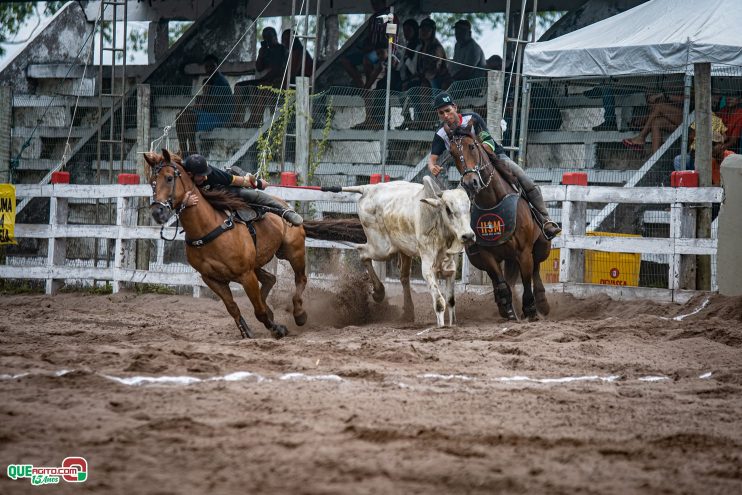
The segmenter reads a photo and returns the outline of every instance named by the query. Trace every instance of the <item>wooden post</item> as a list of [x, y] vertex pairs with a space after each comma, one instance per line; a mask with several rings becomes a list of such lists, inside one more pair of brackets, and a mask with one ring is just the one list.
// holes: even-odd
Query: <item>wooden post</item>
[[308, 185], [309, 161], [309, 145], [311, 133], [309, 109], [309, 78], [305, 77], [296, 77], [296, 132], [295, 171], [297, 172], [301, 184]]
[[10, 183], [11, 136], [12, 109], [13, 95], [12, 86], [3, 86], [0, 86], [0, 183]]
[[52, 234], [48, 240], [47, 259], [47, 267], [49, 276], [46, 280], [46, 294], [56, 294], [64, 283], [64, 279], [57, 279], [53, 278], [55, 267], [64, 265], [66, 258], [67, 247], [66, 238], [61, 237], [57, 237], [57, 226], [67, 224], [68, 210], [68, 198], [50, 197], [50, 222]]
[[[586, 203], [582, 201], [576, 201], [564, 200], [562, 206], [562, 237], [565, 245], [575, 236], [584, 236], [586, 232]], [[585, 257], [584, 250], [580, 249], [572, 249], [564, 246], [560, 250], [560, 266], [559, 281], [562, 283], [583, 283], [585, 275]], [[584, 186], [575, 186], [571, 185], [567, 187], [567, 198], [569, 198], [569, 189], [577, 187], [586, 187]]]
[[[133, 250], [130, 246], [137, 241], [122, 239], [120, 232], [115, 240], [114, 263], [113, 269], [112, 292], [117, 294], [120, 289], [120, 269], [132, 269], [135, 265], [133, 257]], [[136, 225], [137, 214], [136, 209], [132, 205], [138, 203], [137, 198], [119, 197], [117, 199], [116, 224], [119, 227], [130, 227]]]
[[[137, 172], [144, 184], [149, 183], [146, 171], [146, 167], [143, 153], [149, 151], [151, 140], [151, 110], [150, 106], [151, 98], [151, 89], [149, 84], [139, 84], [137, 88]], [[136, 269], [146, 270], [149, 268], [151, 240], [136, 240]], [[137, 225], [149, 225], [150, 213], [148, 208], [149, 198], [143, 197], [137, 200], [139, 207]]]
[[[699, 187], [712, 187], [712, 177], [711, 162], [712, 154], [711, 115], [711, 70], [710, 63], [696, 63], [694, 67], [696, 134], [695, 142], [696, 146], [695, 165], [696, 170], [699, 174]], [[697, 256], [697, 273], [696, 287], [700, 290], [710, 290], [711, 282], [711, 264], [710, 255]], [[711, 226], [711, 209], [709, 204], [698, 210], [696, 238], [710, 238]]]
[[502, 142], [502, 132], [501, 123], [503, 112], [502, 89], [504, 72], [500, 71], [489, 71], [487, 74], [487, 127], [496, 142]]
[[[684, 289], [694, 290], [696, 286], [696, 256], [690, 255], [672, 254], [669, 270], [669, 289], [673, 290]], [[680, 203], [671, 204], [670, 237], [672, 239], [691, 238], [695, 237], [696, 229], [696, 214], [695, 209], [686, 204]]]
[[323, 60], [327, 60], [334, 56], [338, 49], [339, 41], [339, 19], [337, 15], [332, 14], [323, 17], [324, 34], [322, 38], [321, 52]]
[[154, 65], [163, 60], [169, 47], [169, 27], [168, 20], [160, 19], [159, 21], [149, 22], [148, 31], [148, 65]]

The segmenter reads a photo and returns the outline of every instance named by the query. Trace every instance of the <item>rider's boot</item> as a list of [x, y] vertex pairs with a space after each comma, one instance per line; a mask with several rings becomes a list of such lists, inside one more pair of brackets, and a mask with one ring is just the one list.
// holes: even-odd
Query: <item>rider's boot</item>
[[529, 201], [539, 214], [541, 217], [543, 233], [549, 241], [561, 232], [561, 229], [557, 223], [550, 218], [547, 210], [539, 187], [536, 186], [530, 191], [526, 193]]
[[254, 204], [265, 207], [277, 214], [294, 226], [301, 226], [303, 223], [303, 218], [291, 208], [287, 208], [285, 204], [279, 201], [268, 194], [261, 191], [247, 189], [243, 189], [240, 195], [249, 195], [249, 198], [244, 199], [250, 204]]

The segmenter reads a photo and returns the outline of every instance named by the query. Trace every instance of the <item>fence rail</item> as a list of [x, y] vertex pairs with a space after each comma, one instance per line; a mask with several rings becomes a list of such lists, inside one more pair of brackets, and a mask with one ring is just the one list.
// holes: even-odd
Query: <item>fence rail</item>
[[[16, 238], [48, 239], [46, 264], [33, 266], [0, 265], [0, 278], [46, 280], [46, 293], [53, 293], [68, 279], [110, 281], [114, 291], [118, 291], [121, 283], [144, 283], [192, 286], [197, 296], [204, 285], [197, 273], [189, 267], [179, 264], [178, 271], [171, 270], [163, 260], [159, 226], [137, 225], [139, 198], [150, 198], [150, 185], [80, 185], [55, 184], [51, 185], [16, 185], [17, 198], [50, 198], [49, 224], [17, 224], [15, 230]], [[631, 188], [583, 186], [542, 186], [545, 201], [561, 203], [563, 234], [553, 241], [553, 248], [560, 248], [558, 286], [551, 289], [573, 292], [575, 287], [582, 286], [577, 292], [585, 293], [584, 283], [584, 250], [618, 253], [636, 253], [670, 256], [667, 288], [653, 293], [656, 299], [675, 300], [682, 296], [683, 280], [689, 270], [689, 255], [716, 255], [717, 239], [695, 239], [695, 207], [722, 202], [723, 188]], [[670, 204], [670, 237], [593, 237], [587, 235], [588, 218], [586, 214], [588, 203]], [[111, 239], [115, 244], [112, 266], [76, 266], [70, 263], [65, 240], [73, 238]], [[116, 201], [116, 225], [73, 225], [67, 223], [67, 207], [70, 200], [95, 198]], [[331, 193], [305, 188], [269, 187], [268, 192], [289, 201], [320, 204], [355, 203], [359, 195], [350, 193]], [[149, 264], [149, 270], [135, 269], [133, 265], [134, 240], [156, 240], [160, 245], [158, 259]], [[348, 249], [346, 244], [309, 239], [306, 246], [321, 249]], [[461, 282], [472, 285], [472, 270], [464, 256]], [[166, 238], [184, 239], [173, 226], [164, 228]], [[651, 289], [636, 288], [639, 294], [649, 293]]]

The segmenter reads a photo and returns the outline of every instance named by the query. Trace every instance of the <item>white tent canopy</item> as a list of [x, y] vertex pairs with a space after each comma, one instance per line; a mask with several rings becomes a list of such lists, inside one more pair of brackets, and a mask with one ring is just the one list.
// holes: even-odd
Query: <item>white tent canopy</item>
[[525, 50], [523, 72], [526, 76], [555, 78], [562, 77], [599, 77], [675, 71], [684, 72], [687, 66], [696, 63], [707, 63], [742, 66], [742, 0], [652, 0], [624, 12], [549, 41], [529, 44]]

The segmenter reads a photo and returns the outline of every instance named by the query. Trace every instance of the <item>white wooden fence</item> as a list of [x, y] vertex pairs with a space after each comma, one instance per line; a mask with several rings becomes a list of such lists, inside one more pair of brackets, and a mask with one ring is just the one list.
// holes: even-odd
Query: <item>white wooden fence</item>
[[[680, 290], [685, 271], [690, 270], [690, 255], [716, 255], [717, 239], [695, 239], [695, 206], [721, 202], [723, 194], [722, 188], [638, 188], [575, 186], [542, 186], [544, 200], [562, 202], [562, 216], [563, 234], [553, 241], [553, 248], [561, 248], [559, 284], [550, 285], [551, 291], [564, 291], [580, 295], [598, 292], [607, 293], [613, 297], [635, 297], [680, 301], [687, 300], [695, 292]], [[48, 238], [48, 251], [45, 263], [34, 266], [0, 265], [0, 278], [46, 280], [46, 293], [54, 293], [67, 279], [111, 281], [114, 293], [126, 282], [192, 286], [197, 296], [204, 285], [197, 273], [184, 265], [176, 272], [162, 262], [162, 248], [160, 247], [157, 261], [150, 264], [150, 270], [138, 270], [133, 267], [134, 240], [145, 239], [160, 241], [160, 226], [137, 225], [137, 208], [140, 197], [151, 197], [151, 187], [147, 185], [16, 185], [17, 198], [50, 197], [50, 224], [16, 224], [15, 238]], [[670, 255], [668, 289], [657, 289], [584, 285], [584, 249], [597, 251]], [[670, 238], [591, 237], [586, 235], [586, 203], [671, 204]], [[115, 245], [113, 264], [108, 267], [83, 267], [71, 265], [66, 243], [68, 238], [95, 238], [114, 239]], [[68, 204], [71, 199], [114, 199], [116, 203], [116, 225], [72, 225], [67, 223]], [[348, 203], [357, 201], [358, 195], [347, 193], [328, 193], [310, 189], [271, 187], [267, 191], [288, 201], [323, 201]], [[308, 240], [307, 246], [325, 248], [348, 248], [342, 243]], [[470, 286], [472, 272], [464, 255], [462, 282]], [[164, 232], [167, 238], [183, 239], [182, 234], [176, 235], [174, 227], [167, 227]]]

